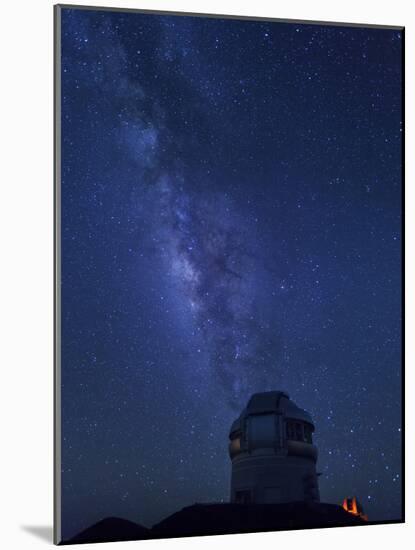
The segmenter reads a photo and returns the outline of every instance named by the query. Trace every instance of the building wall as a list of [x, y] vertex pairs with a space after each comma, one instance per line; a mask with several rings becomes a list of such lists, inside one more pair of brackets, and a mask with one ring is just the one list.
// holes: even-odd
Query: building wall
[[233, 462], [231, 484], [231, 502], [275, 503], [306, 500], [313, 501], [319, 501], [319, 495], [315, 463], [311, 460], [293, 456], [263, 455], [244, 455], [234, 458]]

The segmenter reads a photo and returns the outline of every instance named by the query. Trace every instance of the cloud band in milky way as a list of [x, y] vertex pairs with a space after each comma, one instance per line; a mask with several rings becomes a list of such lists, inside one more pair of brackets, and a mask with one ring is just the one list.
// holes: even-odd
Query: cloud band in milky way
[[278, 352], [278, 340], [269, 320], [260, 316], [258, 304], [258, 281], [269, 275], [255, 254], [256, 237], [247, 227], [237, 209], [224, 194], [193, 191], [178, 177], [161, 176], [155, 185], [148, 189], [145, 211], [152, 214], [152, 238], [156, 237], [167, 253], [167, 275], [175, 279], [197, 327], [202, 336], [213, 374], [223, 387], [231, 406], [239, 408], [244, 399], [254, 391], [274, 386], [271, 374], [275, 369]]
[[[272, 275], [257, 257], [258, 244], [255, 229], [249, 226], [237, 206], [224, 193], [207, 191], [185, 180], [169, 154], [168, 132], [165, 123], [166, 118], [159, 106], [158, 97], [149, 97], [144, 84], [126, 76], [113, 82], [114, 90], [108, 90], [111, 80], [105, 79], [105, 93], [113, 96], [120, 106], [120, 113], [114, 133], [114, 144], [129, 156], [135, 167], [138, 188], [134, 198], [137, 219], [148, 228], [145, 238], [155, 254], [160, 253], [160, 247], [153, 247], [155, 242], [162, 243], [168, 263], [166, 274], [174, 279], [198, 330], [202, 336], [212, 375], [222, 385], [230, 405], [238, 409], [252, 392], [275, 386], [275, 364], [279, 351], [278, 338], [270, 320], [258, 303], [260, 292], [259, 285]], [[111, 74], [114, 64], [118, 66], [126, 60], [126, 52], [114, 37], [112, 45], [103, 44], [104, 52], [111, 52], [101, 58], [101, 71]]]

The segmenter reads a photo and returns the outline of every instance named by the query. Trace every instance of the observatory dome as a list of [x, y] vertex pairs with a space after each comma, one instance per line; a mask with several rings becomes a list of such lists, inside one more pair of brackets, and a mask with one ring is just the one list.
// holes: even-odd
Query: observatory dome
[[231, 502], [286, 502], [296, 500], [319, 501], [319, 496], [316, 470], [317, 448], [313, 444], [312, 437], [315, 427], [310, 414], [296, 405], [284, 391], [272, 391], [252, 395], [247, 405], [231, 426], [229, 452], [232, 464]]

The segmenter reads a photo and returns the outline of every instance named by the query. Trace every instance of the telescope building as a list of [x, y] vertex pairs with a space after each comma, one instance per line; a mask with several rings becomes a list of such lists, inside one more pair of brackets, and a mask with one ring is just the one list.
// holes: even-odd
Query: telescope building
[[247, 405], [238, 418], [233, 422], [230, 432], [229, 452], [232, 463], [231, 492], [231, 503], [279, 503], [305, 501], [312, 502], [319, 502], [318, 475], [316, 471], [317, 449], [313, 444], [312, 439], [314, 424], [309, 414], [294, 403], [285, 392], [277, 391], [253, 394]]

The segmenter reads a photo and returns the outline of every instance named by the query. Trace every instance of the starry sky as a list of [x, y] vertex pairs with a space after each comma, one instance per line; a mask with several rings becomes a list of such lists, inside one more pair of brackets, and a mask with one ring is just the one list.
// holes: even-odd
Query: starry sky
[[182, 507], [197, 502], [228, 501], [231, 465], [227, 452], [229, 427], [254, 391], [285, 390], [297, 404], [310, 412], [316, 424], [315, 442], [319, 449], [321, 501], [341, 503], [344, 497], [357, 494], [371, 520], [399, 520], [401, 512], [401, 328], [402, 30], [73, 9], [63, 8], [61, 21], [62, 105], [62, 502], [64, 539], [106, 516], [119, 516], [149, 526]]

